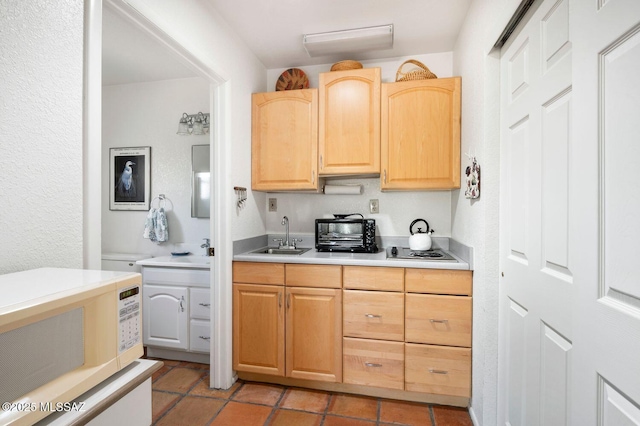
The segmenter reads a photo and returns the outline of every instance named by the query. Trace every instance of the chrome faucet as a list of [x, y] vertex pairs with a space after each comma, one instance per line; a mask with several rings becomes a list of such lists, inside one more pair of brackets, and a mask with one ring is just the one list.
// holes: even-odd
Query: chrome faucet
[[205, 241], [201, 246], [201, 248], [204, 248], [205, 252], [204, 256], [208, 256], [209, 254], [210, 243], [210, 239], [208, 238], [203, 238], [204, 242]]
[[303, 240], [294, 238], [290, 240], [289, 225], [289, 220], [287, 216], [284, 216], [281, 222], [281, 224], [285, 226], [285, 236], [284, 241], [282, 238], [274, 239], [274, 241], [279, 241], [279, 249], [296, 249], [296, 242], [300, 242]]
[[284, 216], [280, 224], [285, 226], [285, 239], [282, 244], [284, 247], [289, 248], [290, 244], [289, 237], [290, 239], [289, 230], [289, 220], [287, 216]]

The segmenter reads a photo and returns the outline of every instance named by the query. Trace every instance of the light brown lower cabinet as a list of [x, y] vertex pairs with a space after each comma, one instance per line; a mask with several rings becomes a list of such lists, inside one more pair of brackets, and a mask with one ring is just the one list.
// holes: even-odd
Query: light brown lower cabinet
[[249, 379], [342, 392], [351, 392], [384, 397], [465, 406], [471, 395], [471, 373], [472, 271], [453, 271], [403, 268], [292, 264], [261, 264], [246, 262], [234, 262], [234, 368]]
[[470, 397], [471, 383], [471, 348], [452, 347], [406, 343], [405, 348], [405, 390], [410, 391], [465, 397]]
[[[342, 290], [326, 288], [284, 287], [284, 273], [278, 268], [265, 275], [251, 274], [251, 268], [257, 265], [247, 262], [234, 262], [233, 304], [233, 367], [236, 371], [327, 382], [342, 382]], [[237, 283], [235, 279], [245, 281], [253, 280], [270, 283], [266, 284]], [[270, 285], [280, 281], [283, 285]]]

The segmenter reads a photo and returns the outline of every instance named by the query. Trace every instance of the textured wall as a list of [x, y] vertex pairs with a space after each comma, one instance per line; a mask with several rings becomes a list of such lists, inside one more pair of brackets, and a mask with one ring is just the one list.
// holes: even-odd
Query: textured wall
[[463, 84], [462, 97], [462, 171], [470, 163], [464, 152], [476, 156], [481, 168], [481, 197], [473, 201], [465, 198], [463, 189], [452, 194], [452, 237], [474, 248], [473, 311], [473, 347], [471, 415], [477, 425], [497, 425], [498, 365], [499, 268], [499, 194], [500, 146], [499, 121], [500, 108], [499, 87], [499, 53], [489, 54], [491, 47], [506, 24], [518, 1], [506, 0], [488, 0], [481, 2], [472, 2], [454, 51], [454, 72], [462, 77]]
[[82, 174], [83, 72], [83, 2], [79, 0], [71, 1], [37, 1], [1, 0], [0, 5], [0, 182], [0, 273], [4, 273], [46, 266], [82, 268], [82, 235], [83, 225], [82, 212], [83, 190]]
[[[435, 236], [451, 236], [451, 191], [389, 192], [381, 192], [378, 178], [350, 178], [336, 181], [332, 180], [326, 183], [362, 183], [365, 189], [363, 195], [336, 195], [277, 193], [268, 194], [268, 198], [278, 198], [278, 212], [265, 212], [268, 233], [282, 233], [281, 219], [284, 214], [291, 220], [291, 232], [314, 233], [314, 219], [334, 213], [348, 213], [357, 212], [376, 220], [379, 234], [383, 236], [409, 236], [409, 224], [416, 218], [424, 218], [436, 231]], [[412, 58], [421, 61], [440, 77], [452, 77], [452, 52], [446, 52], [437, 54], [412, 56]], [[381, 67], [382, 82], [394, 82], [398, 68], [407, 58], [392, 58], [384, 60], [363, 61], [364, 67]], [[329, 72], [331, 64], [302, 67], [309, 78], [311, 87], [318, 87], [319, 72]], [[277, 79], [284, 69], [273, 69], [268, 71], [268, 91], [273, 91]], [[380, 199], [380, 214], [369, 214], [369, 199]]]
[[[191, 218], [191, 146], [209, 144], [209, 135], [180, 136], [176, 134], [179, 120], [183, 113], [209, 112], [209, 83], [200, 78], [190, 78], [155, 82], [108, 86], [103, 87], [103, 119], [102, 124], [103, 159], [102, 244], [103, 252], [130, 253], [149, 253], [155, 256], [167, 255], [176, 249], [175, 243], [201, 244], [203, 238], [209, 238], [209, 219]], [[109, 147], [151, 146], [151, 189], [152, 199], [163, 193], [167, 198], [166, 208], [169, 225], [169, 242], [158, 245], [142, 237], [147, 211], [109, 211]], [[157, 208], [159, 200], [153, 203]]]

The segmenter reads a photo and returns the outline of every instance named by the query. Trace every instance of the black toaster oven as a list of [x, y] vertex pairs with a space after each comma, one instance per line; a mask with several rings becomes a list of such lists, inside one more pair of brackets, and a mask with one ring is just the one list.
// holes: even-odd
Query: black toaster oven
[[315, 219], [315, 246], [318, 251], [325, 252], [332, 252], [376, 253], [378, 250], [376, 243], [375, 226], [375, 220], [362, 218], [350, 218], [351, 215], [335, 215], [334, 219]]

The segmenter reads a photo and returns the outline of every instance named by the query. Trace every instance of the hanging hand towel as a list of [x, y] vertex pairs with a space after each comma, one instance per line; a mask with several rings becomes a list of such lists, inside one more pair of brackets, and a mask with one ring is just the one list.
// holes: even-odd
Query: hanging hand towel
[[155, 229], [155, 233], [158, 244], [159, 243], [168, 241], [169, 237], [168, 232], [168, 225], [166, 216], [164, 208], [159, 208], [156, 214]]
[[157, 242], [155, 227], [156, 229], [156, 220], [157, 210], [152, 207], [149, 211], [145, 221], [145, 226], [143, 234], [143, 238], [148, 239], [154, 242]]

